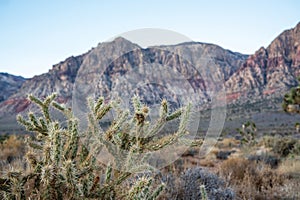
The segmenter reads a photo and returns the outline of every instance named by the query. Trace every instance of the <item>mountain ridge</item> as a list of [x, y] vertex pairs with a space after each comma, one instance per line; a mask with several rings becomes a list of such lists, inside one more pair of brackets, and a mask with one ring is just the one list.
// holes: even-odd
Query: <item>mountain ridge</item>
[[[200, 72], [201, 76], [196, 75], [193, 80], [189, 78], [189, 83], [199, 89], [195, 94], [199, 95], [205, 101], [210, 102], [205, 90], [214, 90], [221, 87], [220, 84], [224, 83], [227, 94], [227, 103], [241, 105], [247, 102], [254, 102], [262, 100], [260, 99], [280, 98], [285, 91], [297, 84], [297, 78], [300, 74], [300, 22], [296, 27], [284, 31], [275, 38], [266, 48], [262, 47], [251, 55], [247, 55], [231, 51], [214, 44], [199, 42], [186, 42], [178, 44], [170, 45], [151, 46], [146, 48], [142, 48], [137, 44], [131, 42], [125, 38], [117, 37], [113, 41], [100, 43], [84, 54], [77, 56], [72, 56], [53, 66], [48, 72], [26, 80], [22, 85], [19, 90], [0, 103], [0, 121], [8, 115], [13, 116], [20, 112], [26, 111], [31, 107], [30, 102], [25, 98], [28, 93], [38, 96], [42, 98], [53, 92], [57, 93], [59, 102], [71, 105], [74, 86], [74, 82], [78, 81], [87, 86], [92, 85], [100, 91], [99, 95], [110, 96], [111, 91], [121, 94], [126, 90], [120, 90], [121, 87], [118, 82], [118, 78], [129, 72], [145, 65], [151, 65], [155, 66], [164, 65], [172, 67], [182, 72], [185, 71], [186, 75]], [[148, 101], [161, 98], [167, 90], [149, 85], [144, 88], [138, 88], [138, 92], [144, 93], [145, 98], [152, 96], [148, 91], [158, 91]], [[169, 98], [174, 100], [174, 104], [179, 103], [176, 95], [168, 93]], [[178, 93], [185, 93], [188, 87], [178, 88]], [[134, 81], [128, 83], [127, 88], [134, 88]], [[195, 68], [195, 72], [184, 70], [189, 68]], [[278, 103], [274, 103], [276, 108], [280, 108]], [[163, 84], [159, 79], [159, 83]]]
[[241, 68], [234, 73], [226, 83], [226, 87], [230, 90], [231, 93], [242, 91], [253, 91], [254, 96], [274, 94], [277, 89], [277, 93], [280, 95], [282, 91], [286, 91], [290, 88], [297, 85], [297, 77], [300, 73], [300, 27], [300, 23], [298, 23], [296, 27], [282, 32], [279, 36], [275, 38], [267, 48], [262, 47], [253, 54], [248, 57], [248, 58]]
[[5, 100], [7, 99], [14, 93], [21, 88], [22, 84], [27, 80], [21, 76], [17, 76], [9, 74], [4, 72], [0, 72], [0, 102]]

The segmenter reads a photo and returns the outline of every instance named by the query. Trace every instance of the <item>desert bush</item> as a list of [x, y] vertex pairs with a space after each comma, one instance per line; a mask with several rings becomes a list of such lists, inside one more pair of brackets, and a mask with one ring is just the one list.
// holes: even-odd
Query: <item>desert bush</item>
[[218, 151], [216, 154], [216, 158], [221, 160], [225, 160], [228, 159], [228, 158], [231, 154], [235, 152], [236, 151]]
[[9, 138], [9, 135], [7, 134], [0, 134], [0, 143], [2, 143], [7, 139]]
[[22, 136], [11, 135], [6, 137], [6, 141], [5, 139], [1, 144], [0, 142], [0, 177], [5, 174], [8, 170], [13, 168], [14, 169], [24, 170], [24, 166], [26, 165], [26, 162], [24, 158], [25, 152], [25, 148], [24, 137]]
[[300, 158], [295, 159], [293, 158], [288, 158], [284, 160], [283, 160], [279, 166], [278, 169], [278, 171], [288, 176], [289, 177], [294, 177], [298, 178], [299, 181], [300, 179]]
[[225, 138], [222, 140], [217, 142], [216, 146], [219, 148], [230, 148], [239, 147], [240, 145], [240, 141], [233, 138]]
[[280, 156], [285, 157], [291, 153], [294, 148], [294, 147], [297, 142], [297, 140], [292, 138], [288, 138], [287, 137], [280, 139], [276, 140], [274, 146], [273, 145], [273, 150], [274, 152], [279, 154]]
[[298, 141], [294, 144], [294, 147], [291, 152], [293, 155], [300, 155], [300, 140], [296, 140]]
[[[33, 96], [28, 97], [41, 108], [42, 116], [38, 117], [30, 111], [27, 119], [19, 115], [16, 120], [28, 130], [35, 133], [35, 137], [27, 139], [28, 150], [26, 154], [27, 161], [30, 169], [28, 173], [16, 170], [8, 171], [5, 177], [0, 178], [0, 184], [1, 198], [14, 199], [23, 199], [27, 198], [36, 199], [116, 199], [156, 199], [163, 189], [163, 184], [158, 184], [156, 188], [152, 186], [153, 179], [149, 177], [142, 177], [134, 182], [129, 189], [124, 190], [124, 184], [134, 173], [133, 167], [140, 170], [145, 168], [149, 171], [149, 166], [140, 166], [138, 159], [133, 157], [133, 153], [156, 151], [179, 140], [187, 133], [185, 126], [187, 122], [191, 106], [177, 110], [170, 114], [166, 100], [162, 100], [160, 116], [156, 124], [150, 127], [147, 118], [149, 108], [141, 103], [138, 97], [133, 97], [134, 114], [130, 115], [129, 111], [122, 109], [117, 102], [104, 103], [104, 98], [100, 98], [95, 102], [89, 99], [89, 107], [91, 111], [88, 116], [89, 122], [87, 132], [80, 132], [78, 126], [78, 121], [73, 115], [70, 109], [66, 108], [54, 101], [56, 94], [48, 96], [44, 101]], [[159, 129], [167, 122], [179, 118], [180, 120], [178, 131], [171, 135], [164, 136], [161, 138], [157, 136]], [[112, 109], [116, 110], [117, 115], [107, 130], [103, 131], [98, 128], [99, 121]], [[95, 157], [101, 148], [105, 148], [116, 159], [105, 166], [97, 162]], [[49, 111], [52, 107], [64, 114], [67, 123], [54, 120]], [[193, 140], [192, 144], [196, 145], [202, 142]], [[125, 150], [130, 153], [125, 154], [120, 150]], [[127, 169], [131, 169], [130, 173]]]
[[235, 157], [234, 158], [230, 158], [222, 163], [220, 167], [220, 175], [222, 175], [224, 177], [229, 177], [235, 180], [241, 180], [243, 179], [246, 172], [250, 166], [251, 162], [248, 160], [243, 158]]
[[271, 148], [273, 152], [277, 154], [282, 157], [285, 157], [292, 153], [298, 154], [299, 152], [299, 148], [300, 144], [299, 140], [296, 139], [291, 137], [272, 137], [268, 136], [270, 137], [265, 137], [262, 139], [265, 146]]
[[162, 196], [165, 199], [181, 199], [185, 200], [194, 199], [216, 199], [220, 200], [225, 199], [229, 200], [230, 199], [234, 199], [235, 195], [234, 191], [226, 186], [225, 182], [216, 175], [204, 168], [194, 167], [195, 168], [190, 168], [185, 171], [178, 177], [176, 177], [172, 174], [163, 175], [161, 180], [164, 180], [167, 187]]
[[9, 135], [11, 136], [7, 136], [7, 138], [1, 143], [0, 144], [0, 160], [3, 162], [11, 163], [13, 160], [22, 156], [25, 154], [25, 144], [23, 138], [18, 137], [15, 135]]
[[258, 162], [256, 163], [262, 162], [267, 165], [268, 165], [272, 168], [274, 168], [278, 167], [278, 166], [280, 162], [280, 158], [277, 156], [266, 153], [264, 153], [260, 155], [252, 155], [248, 156], [248, 160]]
[[269, 166], [261, 162], [256, 163], [248, 160], [244, 158], [229, 158], [220, 165], [219, 170], [219, 175], [225, 179], [228, 185], [232, 187], [236, 193], [237, 197], [243, 199], [279, 199], [286, 196], [285, 192], [280, 192], [283, 185], [286, 177], [274, 170]]
[[285, 94], [283, 99], [282, 106], [282, 107], [285, 112], [294, 113], [299, 113], [300, 97], [300, 93], [299, 76], [298, 78], [298, 86], [291, 88], [289, 92]]
[[[276, 138], [273, 136], [266, 135], [262, 137], [259, 143], [259, 145], [263, 145], [263, 146], [272, 148], [272, 147], [274, 144]], [[267, 134], [266, 132], [265, 134]]]
[[199, 199], [204, 196], [201, 192], [200, 187], [205, 187], [208, 199], [232, 199], [234, 198], [234, 194], [233, 190], [224, 187], [226, 183], [222, 180], [216, 175], [202, 168], [198, 167], [195, 168], [191, 168], [184, 172], [182, 176], [182, 180], [184, 191], [182, 195], [183, 199]]

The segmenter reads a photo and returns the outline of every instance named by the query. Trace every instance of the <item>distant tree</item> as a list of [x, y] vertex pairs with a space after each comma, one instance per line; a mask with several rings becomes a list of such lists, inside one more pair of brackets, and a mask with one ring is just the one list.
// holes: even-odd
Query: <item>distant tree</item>
[[[288, 113], [300, 113], [300, 77], [298, 77], [298, 86], [291, 88], [289, 92], [284, 95], [284, 97], [282, 105], [283, 110]], [[295, 128], [298, 133], [300, 129], [300, 123], [298, 122], [296, 123], [295, 124]]]
[[[283, 104], [282, 102], [282, 107], [285, 112], [292, 113], [300, 113], [300, 106], [299, 108], [300, 102], [300, 85], [297, 86], [292, 88], [291, 88], [289, 92], [284, 95]], [[300, 81], [300, 77], [298, 77], [298, 82]]]
[[237, 130], [241, 137], [241, 141], [243, 145], [244, 145], [248, 144], [246, 145], [250, 146], [256, 143], [255, 137], [256, 135], [257, 130], [256, 125], [254, 122], [248, 121], [242, 125], [242, 128], [238, 128]]

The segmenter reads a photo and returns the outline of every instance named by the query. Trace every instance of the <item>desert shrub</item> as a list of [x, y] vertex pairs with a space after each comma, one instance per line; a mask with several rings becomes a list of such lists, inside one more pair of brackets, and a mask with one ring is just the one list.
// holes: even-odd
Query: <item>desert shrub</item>
[[7, 134], [0, 134], [0, 143], [2, 143], [7, 139], [9, 138], [9, 135]]
[[185, 200], [194, 199], [229, 199], [234, 199], [235, 195], [234, 191], [231, 189], [226, 187], [225, 182], [216, 175], [208, 171], [207, 169], [198, 167], [193, 167], [195, 168], [190, 168], [185, 171], [178, 177], [176, 177], [172, 174], [163, 175], [161, 179], [165, 181], [167, 187], [162, 196], [165, 199], [181, 199]]
[[278, 166], [280, 162], [280, 158], [278, 158], [278, 156], [273, 155], [265, 153], [264, 154], [258, 155], [252, 155], [248, 156], [248, 160], [258, 162], [256, 163], [263, 162], [263, 163], [268, 165], [272, 168], [274, 168], [278, 167]]
[[0, 177], [6, 173], [11, 168], [23, 170], [25, 165], [26, 165], [26, 162], [24, 158], [25, 152], [25, 148], [24, 137], [22, 136], [11, 135], [6, 137], [6, 141], [5, 139], [1, 144], [0, 142]]
[[183, 157], [194, 156], [198, 154], [199, 154], [199, 150], [195, 148], [190, 148], [186, 150], [185, 151], [181, 156]]
[[264, 145], [266, 147], [272, 148], [274, 144], [276, 138], [273, 136], [265, 135], [265, 136], [261, 138], [259, 145]]
[[299, 181], [300, 179], [300, 159], [298, 158], [296, 159], [292, 158], [288, 158], [284, 160], [283, 160], [279, 166], [278, 169], [278, 171], [284, 174], [285, 174], [290, 177], [294, 177], [298, 178]]
[[183, 188], [184, 188], [183, 199], [199, 199], [201, 198], [203, 194], [201, 194], [200, 186], [204, 186], [207, 193], [208, 200], [209, 199], [233, 199], [234, 197], [234, 193], [231, 189], [223, 187], [225, 186], [225, 184], [223, 180], [222, 180], [216, 175], [202, 168], [197, 167], [195, 168], [191, 168], [184, 172], [182, 176]]
[[299, 142], [297, 139], [290, 137], [264, 137], [263, 140], [263, 144], [267, 147], [272, 148], [272, 151], [282, 157], [286, 157], [287, 156], [291, 153], [297, 153], [298, 151], [297, 149], [300, 147]]
[[24, 139], [25, 138], [20, 138], [15, 135], [10, 135], [12, 136], [8, 136], [1, 144], [0, 142], [0, 160], [3, 162], [11, 163], [14, 160], [24, 155], [25, 153], [25, 144], [22, 139]]
[[272, 150], [276, 153], [277, 153], [281, 156], [285, 157], [291, 153], [294, 148], [295, 143], [296, 145], [297, 140], [292, 138], [284, 138], [277, 140], [274, 145]]
[[248, 160], [243, 158], [235, 157], [234, 158], [230, 158], [222, 163], [220, 167], [220, 174], [224, 177], [229, 177], [235, 180], [241, 180], [243, 179], [246, 172], [250, 166], [251, 162]]
[[235, 151], [218, 151], [216, 154], [216, 158], [221, 160], [225, 160], [229, 158], [228, 157]]
[[292, 148], [292, 152], [290, 152], [294, 155], [300, 155], [300, 140], [298, 140], [295, 144], [293, 150]]
[[[129, 111], [120, 108], [117, 102], [104, 103], [104, 98], [99, 98], [96, 102], [89, 100], [90, 113], [88, 115], [89, 122], [87, 132], [79, 132], [78, 121], [73, 115], [70, 109], [66, 108], [53, 100], [57, 97], [53, 94], [47, 97], [43, 101], [33, 96], [29, 96], [30, 100], [39, 106], [43, 115], [39, 117], [29, 111], [27, 119], [21, 116], [17, 117], [18, 122], [24, 126], [29, 131], [35, 133], [35, 137], [27, 139], [28, 150], [26, 156], [30, 172], [25, 173], [20, 170], [12, 170], [7, 172], [5, 177], [0, 178], [0, 198], [15, 199], [98, 199], [156, 199], [164, 188], [164, 184], [159, 184], [154, 188], [152, 184], [153, 178], [143, 176], [136, 180], [129, 188], [125, 188], [126, 184], [134, 172], [133, 166], [137, 171], [142, 169], [151, 170], [148, 166], [141, 166], [139, 161], [144, 160], [138, 155], [134, 158], [134, 153], [156, 151], [179, 140], [187, 133], [186, 126], [191, 106], [169, 113], [168, 104], [165, 100], [162, 101], [160, 116], [156, 124], [150, 127], [147, 118], [149, 108], [141, 103], [137, 96], [132, 99], [134, 112], [131, 116]], [[156, 135], [161, 127], [167, 122], [180, 117], [179, 130], [173, 134], [161, 137]], [[107, 130], [103, 131], [98, 128], [99, 121], [113, 108], [118, 113]], [[105, 166], [97, 162], [95, 157], [101, 148], [105, 148], [115, 159]], [[64, 114], [66, 122], [55, 121], [49, 112], [50, 108], [54, 108]], [[191, 145], [198, 145], [202, 141], [193, 141]], [[126, 150], [130, 153], [125, 154], [120, 150]], [[142, 137], [141, 133], [148, 137]], [[131, 169], [130, 173], [127, 169]]]
[[300, 97], [300, 87], [299, 82], [300, 78], [298, 76], [298, 86], [294, 87], [291, 88], [289, 92], [285, 94], [283, 99], [282, 106], [282, 107], [285, 112], [294, 113], [299, 113]]
[[250, 161], [244, 158], [229, 158], [220, 165], [219, 170], [219, 175], [225, 179], [228, 185], [232, 187], [236, 193], [237, 197], [243, 199], [279, 199], [286, 196], [285, 192], [280, 192], [285, 180], [285, 176], [281, 174], [270, 168], [271, 167], [260, 162], [258, 163]]
[[239, 147], [240, 145], [240, 141], [233, 138], [225, 138], [222, 140], [217, 142], [216, 146], [219, 148], [230, 148]]

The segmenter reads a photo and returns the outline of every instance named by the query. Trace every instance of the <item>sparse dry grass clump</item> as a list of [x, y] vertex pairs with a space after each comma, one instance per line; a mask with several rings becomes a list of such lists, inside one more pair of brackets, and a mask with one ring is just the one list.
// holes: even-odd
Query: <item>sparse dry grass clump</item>
[[262, 139], [262, 144], [267, 147], [270, 148], [271, 148], [272, 151], [277, 154], [281, 157], [286, 157], [290, 154], [296, 154], [300, 155], [300, 143], [299, 139], [291, 138], [293, 137], [285, 137], [267, 136], [263, 138]]
[[295, 178], [299, 180], [300, 182], [300, 159], [299, 157], [297, 158], [288, 158], [281, 162], [281, 163], [278, 168], [278, 172], [282, 173], [280, 174], [284, 174], [288, 177], [291, 178]]
[[241, 142], [240, 141], [233, 138], [226, 138], [222, 139], [223, 140], [217, 142], [216, 147], [224, 149], [228, 149], [237, 148], [241, 145]]
[[24, 163], [25, 163], [23, 158], [25, 154], [25, 147], [24, 138], [26, 137], [22, 136], [10, 135], [11, 136], [4, 137], [2, 138], [6, 138], [0, 143], [0, 174], [2, 174], [10, 168], [14, 168], [23, 169], [24, 167], [23, 168]]
[[277, 199], [292, 198], [292, 199], [297, 197], [295, 191], [292, 190], [298, 190], [296, 186], [297, 180], [291, 179], [288, 178], [285, 173], [281, 173], [279, 169], [277, 170], [273, 169], [268, 165], [261, 162], [254, 162], [241, 157], [237, 158], [230, 158], [222, 163], [219, 167], [219, 175], [225, 179], [227, 184], [233, 188], [236, 193], [237, 197], [244, 199]]
[[25, 149], [25, 144], [23, 138], [24, 140], [24, 136], [21, 140], [21, 138], [16, 136], [17, 135], [11, 135], [5, 140], [1, 143], [0, 144], [0, 160], [4, 161], [8, 161], [10, 163], [14, 159], [21, 156], [22, 155], [24, 155]]

